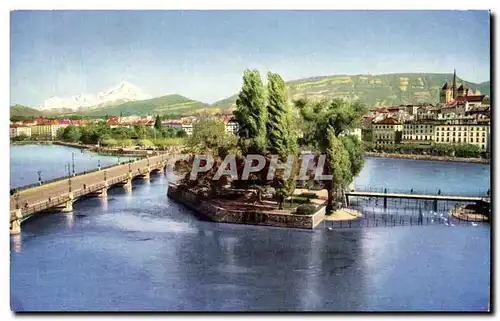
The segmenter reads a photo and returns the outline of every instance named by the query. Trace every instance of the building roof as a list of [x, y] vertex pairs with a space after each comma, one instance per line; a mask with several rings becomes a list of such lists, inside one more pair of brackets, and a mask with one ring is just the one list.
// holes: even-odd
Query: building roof
[[456, 100], [466, 102], [464, 101], [471, 102], [481, 102], [484, 100], [485, 96], [486, 95], [469, 95], [471, 96], [458, 97]]
[[378, 124], [390, 124], [395, 125], [400, 124], [396, 119], [392, 118], [388, 118], [381, 120], [375, 123]]
[[442, 88], [442, 90], [444, 90], [448, 89], [448, 83], [446, 82]]

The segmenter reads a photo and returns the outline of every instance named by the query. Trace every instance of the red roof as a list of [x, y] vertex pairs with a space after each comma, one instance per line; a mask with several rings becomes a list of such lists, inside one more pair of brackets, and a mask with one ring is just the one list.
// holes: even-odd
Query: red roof
[[396, 119], [392, 118], [388, 118], [384, 119], [380, 121], [376, 122], [376, 124], [394, 124], [392, 125], [400, 124]]
[[458, 97], [457, 100], [459, 102], [482, 102], [484, 99], [485, 95], [472, 95], [470, 96]]

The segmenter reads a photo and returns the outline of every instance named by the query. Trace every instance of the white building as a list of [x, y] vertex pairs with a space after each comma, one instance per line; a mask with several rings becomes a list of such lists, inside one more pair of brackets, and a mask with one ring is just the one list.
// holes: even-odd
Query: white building
[[11, 138], [23, 135], [29, 137], [31, 137], [31, 127], [27, 126], [21, 126], [17, 124], [11, 124], [10, 127], [10, 136]]

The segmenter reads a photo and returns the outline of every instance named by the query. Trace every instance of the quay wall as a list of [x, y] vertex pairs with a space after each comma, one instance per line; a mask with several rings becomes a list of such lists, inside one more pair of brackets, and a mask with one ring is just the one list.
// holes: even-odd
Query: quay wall
[[168, 189], [167, 196], [175, 201], [208, 218], [213, 221], [218, 222], [239, 224], [258, 225], [290, 228], [313, 229], [321, 223], [325, 216], [325, 206], [321, 206], [315, 214], [310, 215], [285, 214], [264, 212], [235, 210], [227, 209], [214, 205], [208, 200], [202, 200], [194, 193], [190, 191], [181, 189], [177, 185], [170, 183]]
[[430, 155], [408, 154], [385, 153], [365, 152], [365, 156], [373, 157], [390, 158], [406, 159], [421, 160], [429, 160], [451, 162], [462, 162], [473, 163], [490, 164], [490, 160], [483, 158], [464, 158], [458, 157], [436, 156]]

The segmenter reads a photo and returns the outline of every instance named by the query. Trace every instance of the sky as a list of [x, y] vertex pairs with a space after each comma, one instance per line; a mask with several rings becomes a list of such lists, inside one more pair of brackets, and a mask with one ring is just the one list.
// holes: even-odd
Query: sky
[[11, 103], [36, 107], [52, 96], [69, 97], [80, 94], [96, 94], [127, 80], [151, 96], [160, 96], [174, 93], [205, 102], [212, 103], [237, 93], [241, 87], [243, 71], [248, 68], [259, 70], [264, 78], [267, 71], [277, 72], [286, 80], [328, 75], [345, 74], [349, 75], [418, 72], [452, 73], [455, 67], [459, 77], [472, 82], [490, 81], [490, 31], [489, 12], [485, 11], [12, 11], [11, 16]]

